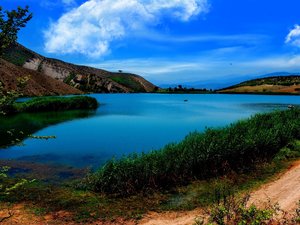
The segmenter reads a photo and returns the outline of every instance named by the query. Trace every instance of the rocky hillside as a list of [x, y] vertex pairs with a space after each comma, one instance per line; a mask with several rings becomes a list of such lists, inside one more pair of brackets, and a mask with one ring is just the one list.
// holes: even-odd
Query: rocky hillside
[[226, 88], [220, 90], [217, 92], [224, 93], [268, 93], [273, 94], [300, 94], [300, 76], [298, 75], [290, 75], [286, 76], [275, 76], [257, 79], [246, 81], [236, 85]]
[[6, 61], [0, 59], [0, 81], [3, 85], [6, 91], [16, 90], [18, 81], [16, 80], [20, 77], [26, 76], [30, 78], [25, 87], [22, 91], [24, 95], [29, 96], [35, 96], [56, 95], [79, 94], [83, 92], [79, 90], [52, 78], [44, 75], [36, 71], [32, 71], [32, 70], [20, 67]]
[[140, 92], [152, 92], [157, 87], [140, 76], [127, 73], [115, 73], [103, 70], [85, 66], [81, 66], [64, 62], [56, 59], [52, 59], [44, 57], [18, 44], [9, 49], [5, 54], [4, 58], [14, 64], [32, 70], [36, 71], [81, 90], [85, 92], [106, 93], [117, 93]]

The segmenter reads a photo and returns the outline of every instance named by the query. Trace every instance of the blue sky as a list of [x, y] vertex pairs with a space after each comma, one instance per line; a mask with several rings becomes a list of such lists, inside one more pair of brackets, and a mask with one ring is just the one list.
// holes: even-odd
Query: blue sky
[[28, 5], [35, 16], [20, 33], [19, 42], [29, 48], [45, 56], [55, 58], [74, 63], [93, 66], [114, 71], [121, 70], [139, 74], [159, 85], [164, 84], [181, 83], [198, 81], [203, 82], [241, 77], [250, 77], [278, 71], [300, 72], [300, 21], [300, 0], [167, 0], [50, 0], [1, 0], [1, 5], [5, 9], [11, 9], [17, 6]]

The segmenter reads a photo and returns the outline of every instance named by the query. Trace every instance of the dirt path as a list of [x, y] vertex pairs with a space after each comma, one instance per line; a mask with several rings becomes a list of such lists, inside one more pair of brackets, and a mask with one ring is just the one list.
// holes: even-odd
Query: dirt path
[[138, 224], [141, 225], [187, 225], [194, 224], [195, 220], [198, 216], [203, 215], [203, 211], [199, 209], [197, 209], [192, 211], [176, 212], [156, 213], [152, 212], [146, 215]]
[[[296, 208], [297, 204], [300, 199], [300, 161], [296, 161], [288, 170], [288, 171], [278, 176], [277, 180], [276, 180], [264, 185], [257, 190], [252, 193], [250, 199], [249, 203], [253, 203], [258, 206], [263, 206], [269, 203], [274, 204], [279, 203], [281, 209], [288, 212], [293, 212]], [[195, 211], [181, 212], [168, 212], [159, 214], [157, 213], [150, 213], [144, 217], [144, 219], [138, 224], [143, 225], [191, 225], [195, 223], [195, 218], [201, 216], [201, 210], [193, 210]]]
[[288, 171], [279, 176], [278, 179], [270, 183], [263, 185], [260, 189], [256, 191], [251, 194], [250, 203], [253, 203], [258, 206], [263, 206], [268, 203], [268, 199], [272, 205], [278, 203], [281, 209], [288, 212], [292, 212], [295, 210], [300, 199], [300, 161], [297, 161], [290, 167]]

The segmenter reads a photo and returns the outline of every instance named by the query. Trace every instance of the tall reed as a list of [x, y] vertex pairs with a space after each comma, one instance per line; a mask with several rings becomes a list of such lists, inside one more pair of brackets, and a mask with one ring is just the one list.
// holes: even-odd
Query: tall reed
[[195, 132], [190, 134], [181, 142], [177, 144], [170, 144], [161, 149], [147, 153], [138, 154], [134, 154], [117, 159], [111, 159], [100, 169], [86, 178], [85, 183], [88, 187], [96, 191], [109, 194], [126, 195], [130, 195], [142, 191], [146, 191], [150, 189], [166, 189], [177, 185], [181, 185], [197, 179], [204, 179], [225, 174], [230, 170], [239, 171], [248, 170], [258, 162], [265, 161], [272, 159], [277, 152], [289, 142], [294, 139], [300, 138], [300, 109], [291, 109], [293, 110], [279, 111], [262, 114], [258, 114], [246, 120], [242, 120], [223, 128], [207, 129], [204, 133]]

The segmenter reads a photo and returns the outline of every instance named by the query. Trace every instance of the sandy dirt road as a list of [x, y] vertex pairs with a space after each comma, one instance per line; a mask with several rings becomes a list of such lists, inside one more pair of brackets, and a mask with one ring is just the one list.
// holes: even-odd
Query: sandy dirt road
[[278, 203], [281, 209], [288, 212], [292, 212], [295, 210], [300, 199], [300, 160], [291, 165], [287, 172], [282, 174], [274, 181], [266, 184], [261, 187], [256, 191], [252, 193], [249, 202], [254, 204], [258, 206], [263, 206], [268, 203], [268, 199], [272, 205]]
[[197, 209], [192, 211], [176, 212], [156, 213], [152, 212], [146, 215], [138, 224], [141, 225], [191, 225], [195, 223], [195, 219], [200, 216], [203, 215], [203, 210]]

